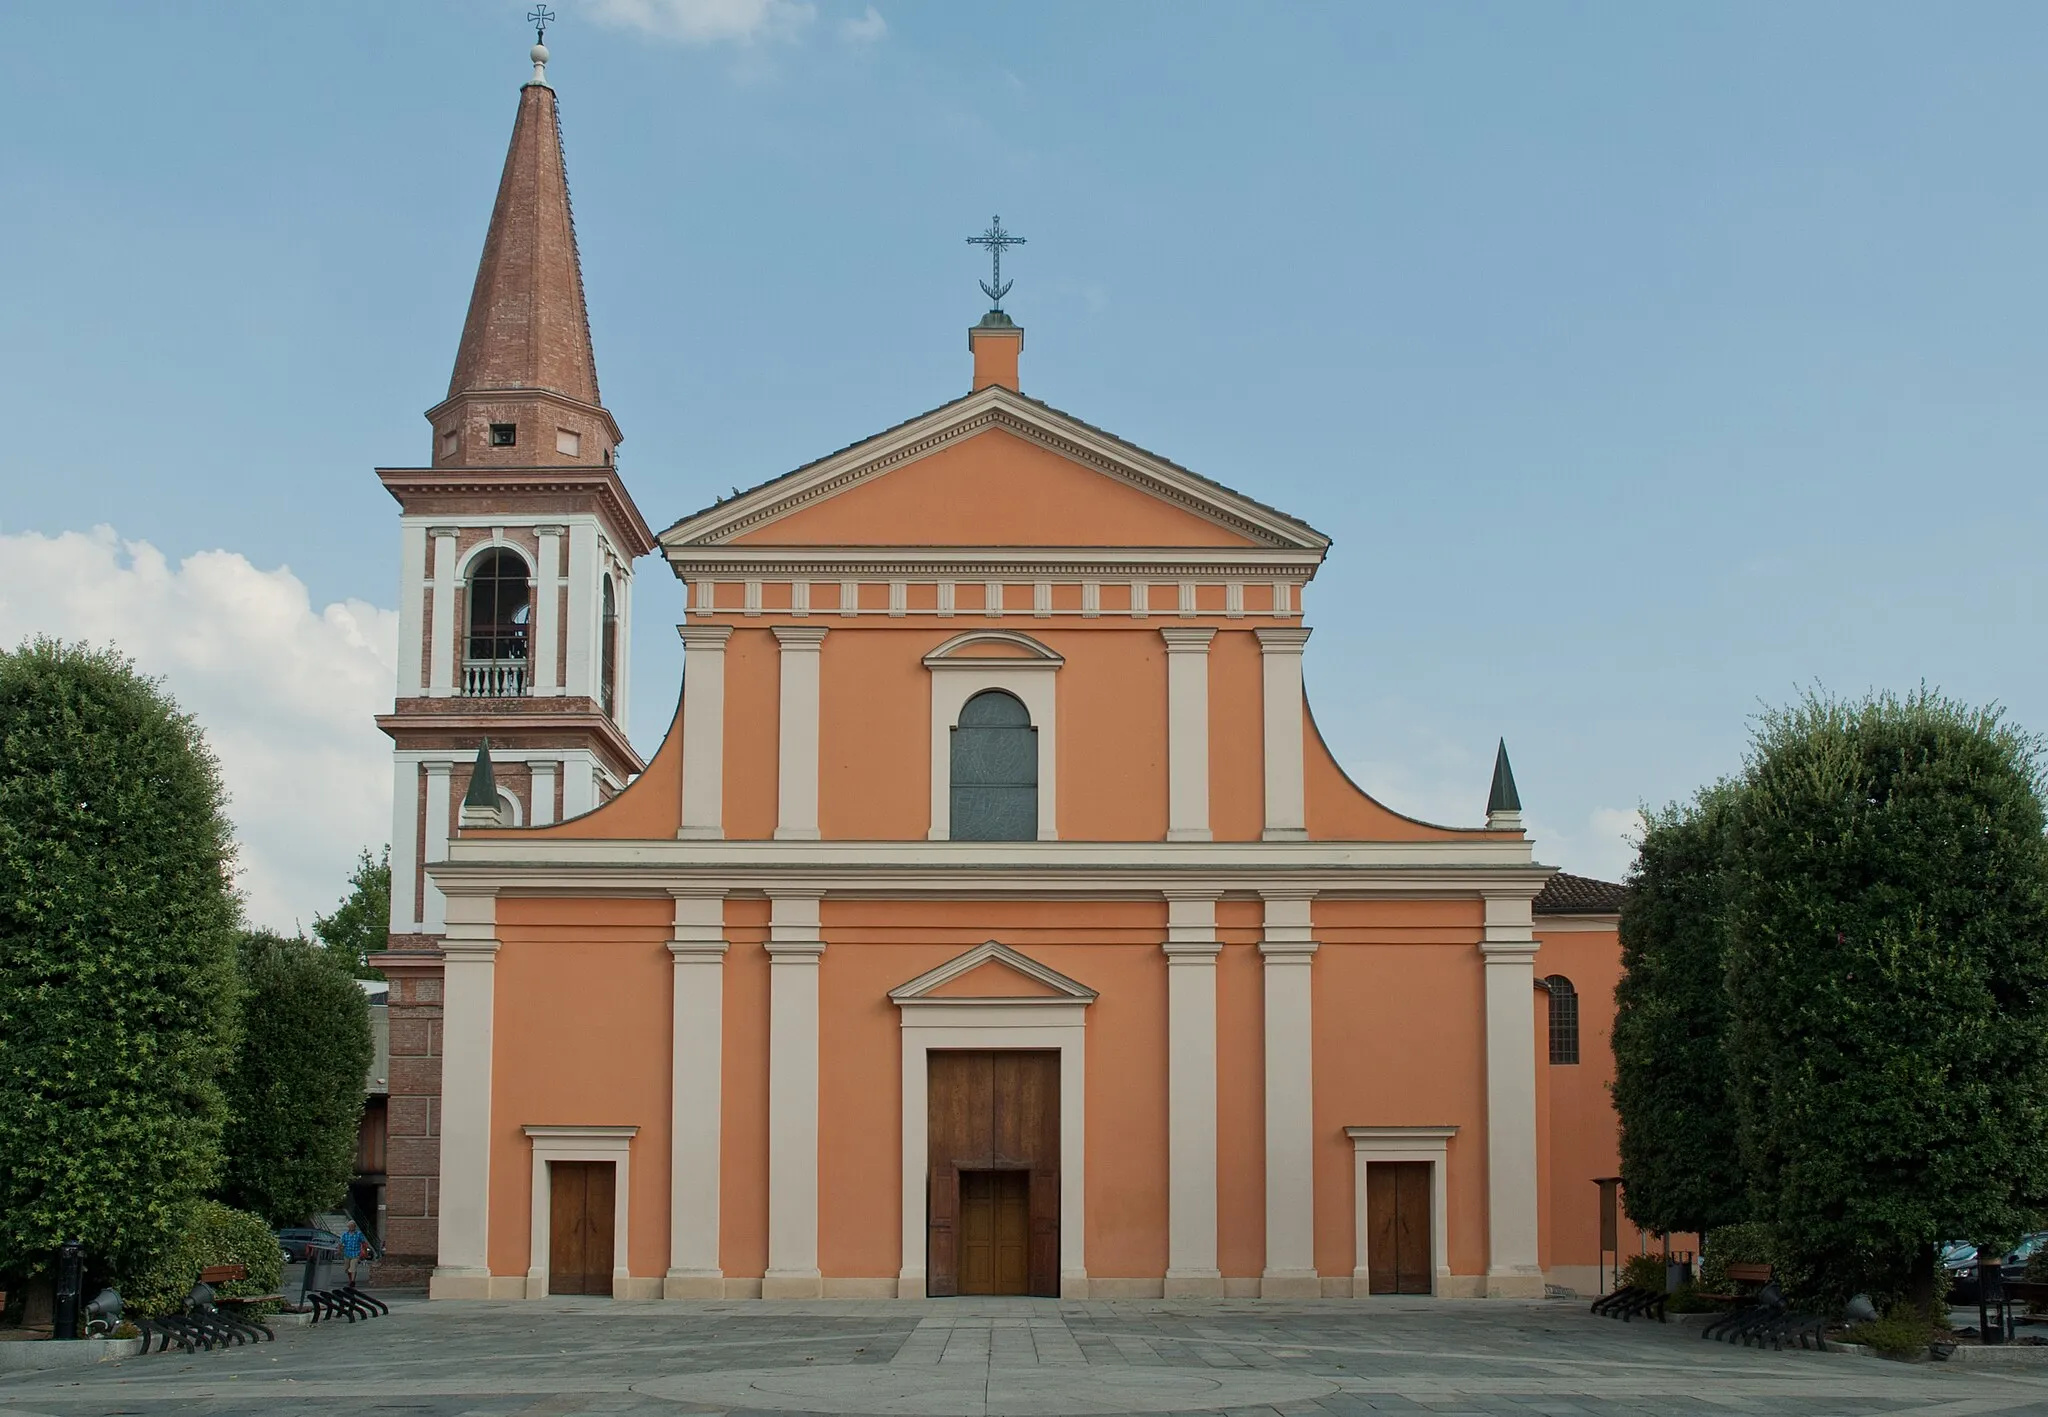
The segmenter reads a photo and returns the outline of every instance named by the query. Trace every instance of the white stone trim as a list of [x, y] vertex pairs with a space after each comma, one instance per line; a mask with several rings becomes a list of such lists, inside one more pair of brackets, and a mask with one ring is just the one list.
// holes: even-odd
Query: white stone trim
[[1265, 838], [1269, 840], [1297, 840], [1306, 838], [1302, 655], [1310, 631], [1304, 627], [1256, 629], [1262, 653], [1262, 704], [1265, 780]]
[[594, 810], [599, 804], [597, 789], [598, 774], [595, 762], [590, 754], [572, 754], [566, 756], [563, 762], [563, 806], [562, 815], [565, 820]]
[[1163, 1287], [1163, 1297], [1222, 1297], [1224, 1283], [1218, 1263], [1218, 1073], [1216, 961], [1222, 947], [1216, 936], [1215, 909], [1221, 890], [1170, 890], [1166, 893], [1169, 916], [1168, 938], [1163, 947], [1168, 959], [1169, 1135], [1169, 1259]]
[[669, 946], [673, 961], [670, 1258], [662, 1289], [664, 1298], [721, 1298], [725, 1293], [720, 1251], [721, 1235], [723, 962], [728, 949], [723, 918], [725, 892], [716, 888], [684, 888], [675, 890], [673, 938]]
[[[1209, 648], [1217, 631], [1208, 628], [1176, 627], [1159, 630], [1167, 649], [1169, 781], [1168, 841], [1207, 841], [1211, 839], [1209, 812]], [[1183, 606], [1183, 613], [1191, 613], [1191, 596]]]
[[421, 862], [421, 829], [419, 817], [422, 795], [420, 766], [415, 762], [399, 759], [393, 763], [393, 810], [390, 843], [390, 905], [388, 926], [391, 933], [406, 934], [419, 930], [418, 868]]
[[[931, 717], [931, 784], [929, 841], [950, 839], [951, 733], [967, 700], [988, 689], [1000, 689], [1015, 695], [1025, 707], [1037, 732], [1038, 774], [1038, 840], [1057, 840], [1057, 698], [1054, 676], [1065, 661], [1032, 637], [1013, 632], [978, 631], [955, 636], [928, 653], [922, 661], [930, 673]], [[1033, 649], [1035, 658], [976, 657], [969, 653], [975, 640], [999, 640]]]
[[529, 1267], [525, 1278], [525, 1296], [528, 1300], [547, 1298], [551, 1252], [551, 1175], [548, 1164], [555, 1161], [611, 1162], [614, 1166], [614, 1252], [612, 1270], [612, 1296], [616, 1301], [629, 1297], [628, 1241], [631, 1144], [638, 1126], [529, 1125], [524, 1128], [532, 1153]]
[[560, 697], [563, 691], [558, 643], [562, 628], [560, 607], [561, 567], [561, 539], [568, 531], [561, 523], [534, 526], [538, 543], [537, 562], [533, 570], [533, 608], [532, 617], [533, 649], [529, 659], [531, 678], [529, 692], [540, 697]]
[[1483, 955], [1486, 1005], [1486, 1043], [1489, 1252], [1487, 1294], [1504, 1297], [1541, 1297], [1543, 1281], [1538, 1255], [1535, 1039], [1532, 998], [1535, 985], [1533, 964], [1539, 945], [1531, 930], [1531, 896], [1520, 893], [1489, 893], [1485, 898]]
[[902, 1259], [897, 1289], [899, 1299], [927, 1297], [928, 1052], [935, 1050], [1058, 1050], [1060, 1060], [1060, 1291], [1063, 1298], [1089, 1297], [1085, 1253], [1085, 1105], [1086, 1015], [1089, 1000], [986, 1000], [949, 998], [900, 1000]]
[[420, 904], [420, 918], [427, 933], [441, 933], [446, 919], [446, 897], [433, 872], [434, 865], [450, 858], [452, 822], [451, 763], [443, 759], [422, 761], [426, 777], [425, 813], [422, 846], [426, 867], [424, 898]]
[[[1055, 991], [1052, 997], [1034, 995], [1004, 996], [999, 1001], [1027, 1006], [1094, 1001], [1098, 992], [995, 940], [990, 940], [889, 991], [889, 999], [898, 1004], [934, 1001], [948, 1003], [956, 1001], [949, 996], [935, 996], [936, 990], [992, 961]], [[982, 996], [977, 1002], [995, 1002], [993, 996]]]
[[419, 697], [424, 687], [424, 624], [426, 588], [429, 580], [428, 556], [429, 539], [425, 525], [406, 523], [401, 525], [401, 591], [396, 692], [398, 698]]
[[774, 837], [778, 840], [814, 840], [819, 838], [819, 766], [821, 645], [828, 631], [825, 627], [775, 626], [773, 632], [779, 644], [779, 737], [777, 786], [778, 816]]
[[1352, 1297], [1370, 1298], [1367, 1167], [1370, 1162], [1425, 1162], [1432, 1166], [1431, 1193], [1432, 1294], [1441, 1297], [1451, 1276], [1448, 1260], [1447, 1209], [1447, 1146], [1459, 1129], [1457, 1125], [1435, 1126], [1356, 1126], [1345, 1129], [1354, 1147], [1355, 1262], [1352, 1278]]
[[598, 626], [602, 611], [600, 599], [599, 528], [595, 522], [580, 520], [569, 524], [568, 604], [564, 629], [564, 693], [601, 701], [600, 658], [598, 651]]
[[556, 819], [556, 797], [557, 777], [561, 770], [561, 762], [554, 760], [530, 759], [527, 764], [532, 777], [530, 821], [535, 826], [551, 825]]
[[430, 1280], [431, 1297], [490, 1298], [488, 1245], [495, 964], [495, 896], [462, 894], [447, 897], [443, 966], [441, 1129], [437, 1266]]
[[458, 527], [438, 525], [427, 528], [433, 547], [431, 618], [427, 694], [431, 697], [447, 697], [455, 694], [455, 669], [458, 661], [457, 634], [454, 612]]
[[729, 625], [684, 625], [677, 628], [685, 647], [683, 710], [683, 771], [678, 838], [693, 840], [714, 840], [722, 837], [723, 735], [725, 712], [725, 649], [733, 631]]
[[1263, 891], [1265, 919], [1263, 937], [1266, 1183], [1266, 1257], [1260, 1285], [1262, 1298], [1315, 1298], [1321, 1293], [1314, 1257], [1314, 1156], [1312, 960], [1319, 947], [1311, 932], [1312, 891]]
[[763, 1298], [817, 1298], [823, 1295], [818, 1250], [820, 1056], [819, 1045], [820, 958], [825, 949], [819, 926], [820, 891], [771, 890], [770, 958], [768, 1260], [763, 1282]]

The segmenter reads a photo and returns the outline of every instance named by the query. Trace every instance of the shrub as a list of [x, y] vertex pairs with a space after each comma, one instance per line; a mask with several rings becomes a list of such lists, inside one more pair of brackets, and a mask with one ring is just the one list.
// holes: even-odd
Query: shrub
[[1666, 1263], [1661, 1254], [1640, 1254], [1625, 1258], [1619, 1282], [1622, 1287], [1636, 1287], [1662, 1292], [1666, 1284]]
[[35, 1272], [64, 1239], [80, 1240], [93, 1267], [134, 1268], [170, 1241], [183, 1210], [218, 1180], [225, 1109], [218, 1082], [233, 1053], [237, 1002], [232, 843], [218, 771], [195, 722], [117, 653], [40, 640], [0, 656], [0, 1275]]
[[1732, 1281], [1727, 1277], [1726, 1266], [1731, 1263], [1758, 1264], [1776, 1264], [1776, 1248], [1768, 1225], [1751, 1222], [1723, 1226], [1708, 1232], [1704, 1239], [1698, 1270], [1700, 1289], [1710, 1293], [1731, 1293]]
[[352, 960], [329, 948], [264, 932], [245, 934], [239, 951], [245, 991], [241, 1056], [225, 1087], [232, 1117], [225, 1134], [226, 1167], [220, 1195], [227, 1202], [256, 1212], [278, 1225], [294, 1224], [341, 1201], [352, 1176], [373, 1043], [367, 998], [353, 976]]
[[1870, 1347], [1884, 1356], [1895, 1358], [1914, 1358], [1925, 1356], [1936, 1335], [1934, 1327], [1918, 1309], [1910, 1304], [1902, 1303], [1894, 1306], [1884, 1318], [1850, 1326], [1844, 1333], [1845, 1341]]
[[216, 1293], [230, 1298], [275, 1293], [281, 1277], [282, 1257], [276, 1236], [262, 1217], [207, 1199], [188, 1206], [170, 1241], [152, 1259], [125, 1277], [118, 1286], [127, 1308], [151, 1317], [182, 1312], [188, 1295], [202, 1268], [237, 1263], [248, 1269], [248, 1279], [216, 1285]]

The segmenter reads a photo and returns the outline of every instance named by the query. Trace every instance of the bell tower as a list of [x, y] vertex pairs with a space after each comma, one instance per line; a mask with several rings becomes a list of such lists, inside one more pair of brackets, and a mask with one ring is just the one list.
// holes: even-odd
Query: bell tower
[[[386, 1250], [399, 1263], [431, 1265], [436, 1247], [432, 1197], [438, 1164], [440, 946], [447, 904], [427, 874], [461, 824], [544, 825], [592, 810], [644, 767], [626, 736], [634, 560], [654, 549], [653, 535], [622, 481], [617, 465], [618, 425], [600, 400], [554, 90], [546, 79], [547, 48], [534, 44], [532, 76], [520, 89], [514, 125], [446, 397], [429, 409], [428, 465], [376, 471], [402, 510], [399, 668], [394, 707], [376, 721], [394, 743], [389, 950], [380, 963], [391, 982], [392, 1056]], [[488, 772], [496, 808], [465, 800]]]

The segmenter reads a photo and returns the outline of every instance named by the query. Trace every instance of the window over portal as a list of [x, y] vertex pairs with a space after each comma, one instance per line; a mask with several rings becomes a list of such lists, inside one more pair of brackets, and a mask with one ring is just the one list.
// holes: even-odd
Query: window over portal
[[1577, 1064], [1580, 1060], [1579, 1037], [1579, 1000], [1571, 981], [1563, 975], [1552, 975], [1543, 980], [1549, 994], [1549, 1061], [1553, 1064]]
[[1038, 839], [1038, 767], [1037, 732], [1023, 703], [1009, 692], [988, 689], [967, 700], [952, 731], [949, 836], [955, 840], [990, 841], [1025, 841]]

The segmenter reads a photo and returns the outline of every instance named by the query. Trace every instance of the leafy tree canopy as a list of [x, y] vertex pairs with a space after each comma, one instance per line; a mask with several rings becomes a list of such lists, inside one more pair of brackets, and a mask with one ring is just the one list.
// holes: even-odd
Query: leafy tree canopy
[[226, 1134], [227, 1166], [220, 1194], [232, 1205], [262, 1215], [277, 1225], [295, 1224], [343, 1199], [353, 1168], [373, 1045], [367, 998], [354, 977], [351, 959], [330, 948], [264, 931], [243, 935], [239, 956], [246, 990], [241, 1054], [226, 1086], [232, 1115]]
[[56, 1244], [75, 1237], [99, 1260], [121, 1266], [161, 1251], [191, 1203], [211, 1187], [219, 1172], [225, 1111], [219, 1079], [233, 1057], [238, 989], [234, 955], [239, 906], [232, 885], [233, 847], [218, 770], [197, 726], [162, 690], [117, 653], [40, 639], [0, 656], [0, 1273], [38, 1269]]
[[351, 892], [331, 915], [315, 916], [313, 933], [330, 949], [349, 959], [356, 978], [382, 979], [371, 958], [388, 947], [391, 879], [388, 844], [375, 860], [365, 848], [350, 876]]
[[1728, 829], [1726, 938], [1730, 1016], [1727, 1045], [1741, 1148], [1759, 1219], [1772, 1225], [1793, 1286], [1838, 1299], [1858, 1289], [1932, 1302], [1933, 1243], [1959, 1237], [1994, 1243], [2027, 1229], [2048, 1200], [2048, 843], [2044, 843], [2038, 741], [2004, 724], [1996, 711], [1972, 709], [1923, 690], [1902, 700], [1885, 694], [1849, 703], [1816, 695], [1762, 720]]
[[1737, 786], [1724, 783], [1702, 792], [1694, 802], [1649, 817], [1620, 922], [1623, 970], [1612, 1037], [1616, 1066], [1613, 1099], [1622, 1124], [1620, 1151], [1624, 1201], [1631, 1220], [1653, 1232], [1702, 1232], [1743, 1219], [1747, 1209], [1724, 1044], [1728, 1012], [1721, 899], [1724, 837]]

